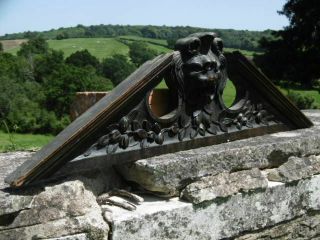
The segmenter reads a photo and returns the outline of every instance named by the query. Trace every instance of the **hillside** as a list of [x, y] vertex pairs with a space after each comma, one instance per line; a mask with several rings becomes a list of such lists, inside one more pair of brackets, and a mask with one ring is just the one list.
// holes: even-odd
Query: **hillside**
[[38, 32], [27, 32], [11, 34], [7, 34], [3, 36], [0, 36], [0, 40], [4, 40], [27, 39], [36, 36], [40, 36], [49, 40], [57, 39], [80, 38], [112, 38], [124, 36], [130, 36], [141, 37], [156, 40], [164, 41], [168, 40], [171, 44], [175, 40], [196, 32], [207, 31], [212, 31], [217, 33], [224, 41], [225, 46], [229, 48], [233, 48], [256, 51], [260, 50], [258, 42], [263, 37], [271, 37], [271, 30], [261, 31], [234, 30], [232, 29], [214, 29], [183, 26], [172, 27], [166, 26], [152, 26], [148, 25], [144, 26], [116, 25], [102, 25], [88, 26], [78, 25], [75, 27], [53, 29], [48, 31]]
[[[163, 39], [158, 39], [146, 38], [134, 36], [119, 36], [121, 37], [109, 38], [74, 38], [59, 40], [47, 40], [50, 48], [57, 50], [61, 50], [64, 52], [64, 56], [67, 57], [71, 54], [77, 51], [81, 50], [86, 49], [93, 55], [100, 59], [106, 58], [116, 54], [128, 55], [129, 48], [128, 48], [127, 44], [136, 41], [142, 41], [147, 43], [148, 47], [154, 50], [160, 54], [168, 52], [172, 50], [167, 47], [167, 41]], [[0, 42], [5, 43], [4, 46], [7, 46], [3, 49], [7, 52], [14, 54], [19, 50], [19, 45], [26, 41], [25, 39], [23, 40], [4, 40]], [[241, 50], [243, 54], [249, 57], [253, 55], [256, 52], [244, 50]], [[226, 48], [225, 51], [240, 50], [236, 49]]]

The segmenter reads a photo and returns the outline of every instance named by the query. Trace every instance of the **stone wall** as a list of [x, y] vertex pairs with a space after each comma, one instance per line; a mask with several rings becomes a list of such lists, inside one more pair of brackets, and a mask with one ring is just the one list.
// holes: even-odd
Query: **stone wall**
[[[304, 112], [316, 124], [312, 128], [279, 133], [196, 149], [144, 159], [131, 164], [114, 167], [93, 164], [86, 165], [87, 171], [83, 171], [74, 163], [70, 163], [47, 182], [43, 182], [24, 190], [11, 190], [3, 181], [4, 177], [33, 153], [27, 152], [6, 153], [0, 154], [0, 240], [5, 239], [65, 239], [108, 239], [112, 240], [129, 239], [242, 239], [320, 239], [320, 111], [312, 110]], [[113, 196], [115, 191], [110, 192], [114, 188], [127, 190], [145, 198], [142, 202], [132, 204], [132, 196], [123, 197]]]

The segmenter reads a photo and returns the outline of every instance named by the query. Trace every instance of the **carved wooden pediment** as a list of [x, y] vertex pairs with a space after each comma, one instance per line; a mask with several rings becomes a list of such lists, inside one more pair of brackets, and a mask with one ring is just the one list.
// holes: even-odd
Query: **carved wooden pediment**
[[[176, 51], [160, 56], [144, 64], [119, 85], [109, 94], [103, 98], [73, 122], [65, 129], [50, 143], [43, 148], [6, 178], [6, 182], [10, 183], [12, 187], [20, 187], [41, 179], [45, 178], [59, 169], [67, 162], [72, 160], [81, 161], [99, 160], [108, 161], [112, 164], [120, 164], [156, 155], [189, 149], [271, 133], [293, 129], [311, 127], [312, 123], [274, 86], [270, 80], [239, 52], [224, 54], [222, 41], [214, 33], [206, 32], [193, 34], [183, 39], [179, 39], [176, 44]], [[236, 88], [236, 97], [233, 105], [229, 108], [225, 106], [222, 96], [228, 76]], [[158, 90], [154, 89], [164, 78], [169, 89]]]

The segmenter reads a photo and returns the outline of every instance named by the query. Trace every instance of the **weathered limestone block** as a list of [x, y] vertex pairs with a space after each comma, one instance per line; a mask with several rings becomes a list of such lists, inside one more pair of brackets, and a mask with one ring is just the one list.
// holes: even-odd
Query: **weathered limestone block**
[[298, 157], [290, 157], [287, 162], [286, 162], [280, 166], [280, 167], [268, 170], [268, 178], [270, 181], [285, 182], [290, 182], [305, 178], [307, 178], [315, 174], [319, 174], [320, 172], [320, 155], [318, 156], [312, 155], [312, 156], [300, 158]]
[[287, 161], [290, 156], [320, 155], [320, 112], [309, 110], [304, 112], [316, 125], [312, 128], [278, 133], [211, 146], [179, 152], [172, 154], [167, 154], [137, 161], [134, 163], [118, 166], [118, 170], [127, 180], [135, 182], [147, 190], [158, 193], [159, 195], [174, 196], [178, 196], [180, 190], [190, 183], [202, 177], [210, 175], [215, 175], [222, 172], [232, 172], [245, 169], [258, 168], [263, 169], [268, 168], [277, 167]]
[[[30, 191], [30, 194], [26, 194], [18, 196], [14, 195], [10, 195], [9, 191], [0, 191], [0, 216], [11, 213], [19, 211], [22, 209], [28, 208], [33, 198], [32, 191]], [[4, 189], [4, 188], [8, 187], [3, 180], [6, 175], [22, 163], [29, 157], [31, 156], [32, 152], [16, 152], [14, 153], [2, 153], [0, 156], [0, 189]], [[0, 221], [1, 224], [1, 218]]]
[[85, 187], [83, 181], [77, 180], [73, 180], [46, 187], [44, 190], [34, 195], [32, 200], [28, 207], [8, 216], [7, 221], [5, 221], [4, 216], [0, 216], [3, 220], [0, 229], [0, 239], [24, 239], [58, 237], [74, 233], [85, 232], [95, 229], [100, 232], [104, 236], [108, 235], [109, 227], [103, 219], [100, 207], [96, 201], [95, 195]]
[[[105, 187], [111, 184], [104, 180], [110, 180], [102, 174], [94, 175], [90, 177], [92, 178], [79, 176], [75, 178], [63, 179], [61, 182], [57, 181], [21, 190], [14, 190], [9, 188], [3, 181], [4, 177], [18, 165], [27, 159], [33, 153], [29, 152], [17, 152], [13, 153], [6, 153], [0, 154], [0, 224], [0, 240], [14, 240], [59, 238], [64, 237], [71, 240], [80, 239], [108, 239], [109, 226], [103, 218], [101, 209], [96, 200], [96, 195], [107, 189]], [[110, 173], [111, 170], [106, 169], [106, 174]]]
[[307, 240], [312, 239], [319, 239], [320, 227], [320, 212], [315, 213], [311, 212], [310, 214], [298, 218], [288, 222], [282, 223], [276, 226], [254, 233], [246, 234], [242, 236], [235, 238], [235, 240], [267, 240], [276, 239], [280, 240], [291, 239], [298, 239], [302, 240], [303, 239]]
[[38, 224], [67, 217], [74, 217], [84, 215], [90, 212], [93, 208], [99, 209], [95, 196], [90, 191], [86, 190], [83, 183], [78, 180], [73, 181], [69, 181], [55, 186], [45, 187], [45, 190], [34, 196], [31, 203], [27, 209], [20, 210], [19, 214], [14, 219], [12, 223], [4, 227], [0, 226], [0, 230], [4, 229], [27, 226]]
[[268, 184], [266, 177], [262, 175], [261, 171], [256, 168], [251, 170], [247, 170], [231, 173], [221, 173], [217, 175], [205, 177], [200, 180], [190, 184], [186, 188], [181, 191], [181, 197], [195, 204], [198, 204], [207, 201], [211, 201], [217, 198], [221, 198], [230, 196], [240, 192], [246, 192], [255, 190], [260, 189], [265, 189]]
[[289, 185], [282, 183], [276, 183], [269, 182], [267, 189], [250, 193], [238, 193], [220, 201], [210, 201], [197, 205], [185, 202], [175, 198], [169, 200], [151, 199], [147, 199], [133, 212], [125, 211], [116, 207], [112, 207], [113, 214], [112, 233], [112, 240], [128, 239], [133, 240], [137, 239], [141, 240], [148, 239], [159, 240], [165, 239], [186, 240], [221, 239], [234, 237], [246, 233], [274, 226], [283, 222], [292, 220], [313, 211], [313, 202], [316, 197], [319, 201], [320, 190], [315, 187], [320, 185], [320, 175], [316, 175], [309, 179], [301, 180], [293, 184]]
[[101, 211], [91, 211], [90, 213], [85, 215], [73, 218], [68, 217], [61, 219], [24, 227], [20, 227], [6, 230], [0, 230], [0, 240], [15, 240], [38, 239], [58, 238], [60, 237], [73, 235], [81, 233], [85, 235], [87, 239], [104, 240], [108, 239], [109, 226], [105, 223], [101, 217]]

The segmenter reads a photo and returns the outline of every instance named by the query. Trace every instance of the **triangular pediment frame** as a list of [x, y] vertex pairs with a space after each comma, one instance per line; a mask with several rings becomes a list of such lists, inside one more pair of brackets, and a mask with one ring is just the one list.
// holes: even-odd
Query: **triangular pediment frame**
[[[103, 161], [108, 161], [112, 164], [119, 164], [157, 155], [184, 150], [277, 132], [310, 127], [312, 123], [288, 98], [284, 96], [274, 84], [245, 57], [240, 52], [226, 53], [228, 74], [237, 89], [237, 96], [234, 106], [225, 110], [223, 105], [219, 116], [206, 125], [205, 121], [193, 124], [198, 117], [194, 115], [190, 124], [184, 122], [182, 117], [168, 121], [162, 119], [157, 122], [147, 121], [142, 118], [137, 117], [137, 112], [144, 109], [150, 98], [150, 92], [162, 79], [164, 74], [171, 70], [175, 51], [158, 57], [151, 61], [147, 62], [120, 84], [109, 94], [103, 98], [61, 132], [54, 140], [39, 151], [7, 177], [5, 181], [15, 188], [19, 188], [48, 177], [61, 168], [68, 162], [76, 158], [79, 161], [89, 161], [93, 159]], [[143, 114], [152, 115], [151, 111]], [[208, 111], [204, 115], [210, 117]], [[163, 123], [166, 127], [161, 129]], [[139, 144], [131, 144], [135, 141]], [[134, 127], [135, 123], [139, 127]]]

